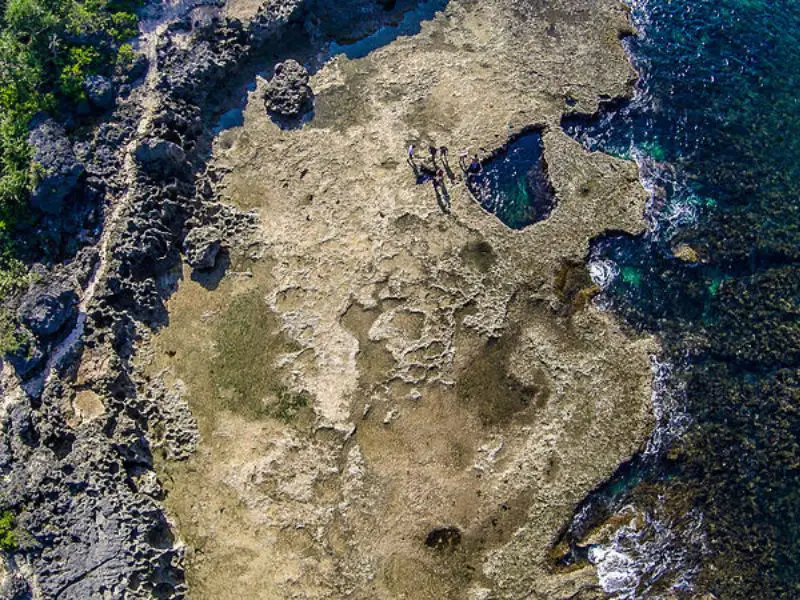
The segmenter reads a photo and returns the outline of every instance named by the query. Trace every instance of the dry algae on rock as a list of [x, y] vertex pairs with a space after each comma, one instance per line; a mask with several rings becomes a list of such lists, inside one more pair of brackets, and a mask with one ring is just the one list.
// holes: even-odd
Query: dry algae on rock
[[[333, 58], [310, 79], [317, 100], [314, 119], [300, 128], [283, 131], [264, 114], [260, 85], [250, 96], [243, 126], [224, 131], [216, 141], [214, 162], [226, 172], [222, 195], [238, 206], [258, 210], [260, 254], [247, 278], [232, 269], [214, 292], [185, 277], [169, 304], [171, 325], [154, 337], [151, 368], [183, 382], [203, 436], [196, 453], [185, 462], [160, 461], [168, 509], [188, 551], [187, 578], [195, 598], [447, 598], [588, 597], [596, 580], [591, 567], [553, 572], [548, 551], [579, 501], [635, 451], [650, 429], [650, 339], [635, 337], [591, 305], [592, 284], [582, 269], [590, 240], [607, 229], [641, 231], [644, 199], [634, 164], [584, 150], [557, 126], [570, 96], [581, 111], [593, 112], [600, 98], [627, 94], [633, 75], [617, 39], [630, 29], [626, 13], [616, 0], [453, 1], [415, 36], [399, 39], [361, 59]], [[408, 143], [492, 151], [531, 125], [541, 130], [547, 172], [558, 203], [548, 218], [519, 231], [511, 231], [474, 201], [462, 181], [448, 182], [452, 212], [441, 213], [429, 184], [418, 186], [403, 158]]]

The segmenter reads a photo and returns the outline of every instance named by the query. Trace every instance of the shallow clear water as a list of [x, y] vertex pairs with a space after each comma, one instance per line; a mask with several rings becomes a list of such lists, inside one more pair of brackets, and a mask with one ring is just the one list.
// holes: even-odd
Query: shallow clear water
[[[602, 300], [636, 327], [660, 334], [665, 350], [662, 360], [671, 364], [672, 386], [683, 389], [681, 407], [691, 424], [649, 460], [639, 460], [637, 486], [612, 485], [626, 490], [617, 503], [631, 502], [650, 515], [659, 512], [680, 541], [671, 552], [689, 552], [696, 564], [676, 569], [651, 567], [635, 584], [631, 597], [657, 597], [672, 585], [682, 595], [710, 591], [720, 598], [800, 598], [800, 267], [800, 4], [795, 0], [644, 0], [631, 3], [640, 36], [625, 41], [641, 77], [638, 96], [631, 104], [612, 106], [596, 117], [565, 117], [562, 127], [588, 147], [636, 159], [651, 194], [648, 216], [652, 230], [640, 237], [610, 236], [596, 241], [592, 254], [598, 272], [609, 274]], [[690, 528], [703, 535], [680, 536]], [[614, 496], [611, 486], [597, 493]], [[699, 519], [680, 519], [691, 512]]]
[[484, 163], [481, 171], [467, 176], [467, 184], [474, 197], [487, 211], [493, 214], [509, 227], [513, 229], [521, 229], [533, 223], [547, 218], [554, 207], [555, 197], [548, 179], [544, 161], [541, 135], [537, 130], [522, 135]]
[[406, 12], [400, 22], [382, 27], [377, 31], [370, 35], [351, 43], [340, 44], [336, 42], [332, 42], [327, 54], [327, 60], [342, 53], [350, 59], [362, 58], [402, 36], [416, 35], [420, 32], [422, 22], [433, 19], [436, 13], [446, 7], [448, 0], [427, 0], [420, 3], [414, 8]]
[[[362, 58], [403, 36], [417, 35], [421, 30], [423, 22], [433, 19], [438, 12], [445, 9], [450, 0], [407, 0], [386, 11], [381, 21], [386, 24], [371, 31], [363, 31], [362, 15], [358, 13], [359, 6], [357, 2], [347, 6], [338, 7], [334, 4], [335, 11], [327, 15], [335, 14], [341, 28], [338, 32], [343, 38], [339, 39], [329, 31], [320, 39], [313, 39], [302, 36], [300, 45], [288, 51], [288, 57], [301, 61], [312, 74], [332, 59], [339, 55], [344, 55], [352, 60]], [[269, 79], [274, 75], [274, 63], [267, 68], [261, 68], [253, 73], [254, 79], [247, 83], [240, 97], [236, 99], [233, 106], [216, 117], [212, 130], [215, 135], [232, 128], [242, 126], [244, 121], [244, 108], [247, 102], [247, 93], [256, 90], [256, 75]], [[313, 111], [304, 116], [301, 121], [281, 125], [290, 128], [301, 126], [313, 119]], [[349, 26], [342, 27], [342, 23], [352, 24], [352, 32]], [[374, 10], [374, 5], [367, 12]]]

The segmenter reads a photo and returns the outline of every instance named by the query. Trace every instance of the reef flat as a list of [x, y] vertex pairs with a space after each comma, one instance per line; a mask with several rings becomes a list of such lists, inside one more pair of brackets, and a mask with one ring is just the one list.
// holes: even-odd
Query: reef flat
[[[337, 56], [309, 79], [315, 96], [314, 117], [299, 129], [282, 129], [264, 114], [262, 79], [249, 95], [242, 126], [223, 131], [214, 144], [213, 166], [225, 174], [216, 190], [223, 200], [258, 215], [257, 230], [245, 249], [232, 249], [228, 274], [213, 292], [186, 277], [168, 304], [171, 322], [154, 340], [150, 371], [182, 386], [202, 434], [196, 453], [184, 463], [163, 462], [167, 509], [188, 548], [188, 582], [198, 597], [489, 598], [533, 593], [548, 598], [571, 596], [595, 584], [591, 567], [554, 575], [549, 550], [576, 503], [636, 450], [651, 426], [649, 339], [629, 335], [591, 305], [592, 285], [584, 266], [589, 240], [606, 230], [641, 231], [644, 196], [633, 164], [581, 149], [558, 126], [568, 98], [591, 113], [600, 97], [626, 95], [633, 75], [617, 41], [628, 26], [625, 13], [614, 1], [583, 7], [570, 3], [451, 3], [415, 36], [398, 40], [357, 60]], [[429, 145], [491, 153], [530, 126], [541, 129], [547, 170], [559, 203], [548, 218], [517, 233], [480, 208], [460, 179], [445, 181], [450, 199], [449, 213], [440, 209], [431, 182], [418, 185], [405, 158], [409, 143], [425, 154]], [[439, 527], [458, 532], [458, 540], [434, 550], [424, 542]]]

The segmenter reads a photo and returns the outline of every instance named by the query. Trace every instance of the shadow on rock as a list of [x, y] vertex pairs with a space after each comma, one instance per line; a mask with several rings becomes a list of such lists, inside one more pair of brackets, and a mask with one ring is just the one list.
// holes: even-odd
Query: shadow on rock
[[217, 255], [215, 263], [211, 269], [194, 269], [191, 274], [191, 280], [196, 282], [203, 286], [207, 290], [212, 291], [216, 290], [224, 277], [231, 262], [228, 250], [223, 247]]

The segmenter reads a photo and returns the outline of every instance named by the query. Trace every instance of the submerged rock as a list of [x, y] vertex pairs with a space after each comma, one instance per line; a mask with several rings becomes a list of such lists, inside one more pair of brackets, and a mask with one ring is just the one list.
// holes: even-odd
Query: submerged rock
[[83, 165], [76, 159], [73, 149], [62, 126], [51, 118], [43, 115], [33, 119], [28, 139], [34, 150], [33, 162], [36, 182], [30, 198], [30, 204], [36, 209], [48, 214], [56, 215], [62, 212], [64, 199], [74, 190], [85, 170]]
[[212, 226], [205, 226], [192, 229], [185, 239], [183, 244], [184, 250], [188, 264], [194, 268], [199, 269], [212, 269], [221, 246], [221, 234], [219, 230]]
[[265, 93], [265, 105], [268, 112], [272, 115], [295, 120], [312, 109], [313, 103], [313, 93], [309, 85], [309, 73], [300, 63], [291, 59], [276, 65], [273, 78], [269, 81]]

